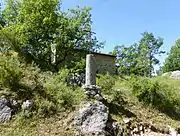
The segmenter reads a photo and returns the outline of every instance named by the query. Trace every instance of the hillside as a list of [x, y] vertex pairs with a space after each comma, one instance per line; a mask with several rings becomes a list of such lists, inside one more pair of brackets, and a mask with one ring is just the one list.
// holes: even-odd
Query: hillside
[[[167, 55], [165, 55], [166, 51], [162, 50], [164, 45], [164, 41], [168, 40], [155, 35], [151, 32], [142, 32], [140, 37], [135, 36], [134, 42], [130, 40], [131, 36], [135, 32], [128, 32], [129, 26], [125, 33], [119, 33], [118, 26], [124, 27], [123, 24], [118, 24], [115, 29], [111, 30], [112, 34], [108, 33], [108, 29], [114, 26], [107, 23], [109, 27], [104, 27], [104, 19], [102, 23], [94, 22], [95, 13], [90, 6], [78, 7], [66, 10], [65, 11], [61, 0], [6, 0], [5, 5], [0, 4], [0, 135], [5, 136], [77, 136], [135, 136], [140, 135], [144, 136], [159, 135], [178, 135], [173, 133], [180, 133], [180, 70], [180, 40], [178, 38]], [[105, 39], [101, 39], [104, 35], [97, 35], [95, 31], [100, 29], [102, 24], [102, 34], [108, 34]], [[101, 52], [107, 45], [112, 48], [108, 49], [109, 54], [105, 54]], [[167, 57], [162, 66], [160, 57], [162, 54]], [[117, 22], [113, 19], [108, 17], [106, 22], [116, 23]], [[115, 32], [116, 28], [118, 30], [118, 39], [111, 38], [117, 36]], [[94, 24], [101, 24], [98, 28], [94, 30]], [[112, 45], [108, 42], [119, 43], [119, 44]], [[108, 40], [109, 38], [113, 40], [107, 41], [108, 45], [104, 41]], [[171, 73], [175, 79], [169, 77]], [[123, 39], [129, 41], [123, 43]], [[158, 76], [154, 78], [155, 72]], [[158, 65], [159, 70], [155, 71]], [[99, 19], [103, 16], [99, 14]], [[126, 33], [129, 37], [124, 37]], [[141, 23], [145, 21], [140, 20]], [[124, 24], [128, 25], [129, 22]], [[161, 34], [164, 34], [164, 30]]]
[[[151, 92], [155, 91], [160, 94], [159, 92], [164, 91], [168, 92], [170, 96], [163, 97], [162, 101], [169, 101], [172, 96], [168, 91], [174, 91], [172, 94], [176, 93], [177, 94], [180, 86], [180, 81], [167, 78], [168, 77], [156, 77], [152, 79], [142, 78], [140, 79], [136, 77], [125, 77], [123, 78], [107, 76], [101, 76], [97, 79], [99, 86], [101, 86], [104, 95], [107, 100], [110, 113], [112, 120], [116, 120], [119, 124], [119, 135], [122, 131], [123, 135], [128, 135], [130, 129], [137, 127], [150, 128], [149, 132], [144, 133], [144, 135], [161, 135], [157, 133], [161, 133], [163, 135], [168, 134], [170, 130], [169, 127], [176, 129], [179, 133], [180, 129], [179, 127], [180, 125], [180, 112], [178, 108], [178, 102], [176, 105], [172, 105], [172, 107], [168, 107], [168, 105], [163, 105], [163, 103], [153, 104], [153, 100], [148, 104], [144, 99], [140, 102], [136, 94], [134, 94], [132, 84], [136, 82], [137, 83], [141, 83], [141, 87], [138, 89], [142, 89], [145, 85], [149, 90], [151, 86]], [[64, 136], [75, 135], [75, 130], [72, 125], [72, 121], [77, 114], [79, 107], [78, 105], [83, 102], [79, 102], [79, 104], [73, 105], [74, 108], [56, 112], [55, 114], [44, 117], [39, 118], [38, 116], [33, 116], [29, 118], [25, 118], [20, 114], [15, 116], [10, 122], [6, 123], [0, 125], [0, 135], [7, 136], [12, 136], [16, 135], [21, 136], [32, 136], [36, 135], [43, 136], [56, 136], [54, 135]], [[145, 79], [160, 83], [162, 87], [167, 87], [166, 85], [172, 89], [170, 90], [166, 88], [159, 88], [159, 84], [153, 87], [154, 84], [149, 85], [145, 83]], [[174, 95], [173, 96], [172, 100], [177, 101], [180, 95]], [[85, 97], [80, 101], [89, 101]], [[140, 135], [141, 130], [137, 130], [137, 135]], [[126, 124], [126, 120], [129, 123], [131, 124]], [[79, 100], [82, 97], [78, 96]], [[136, 83], [136, 87], [138, 86]], [[173, 109], [176, 108], [176, 110]]]

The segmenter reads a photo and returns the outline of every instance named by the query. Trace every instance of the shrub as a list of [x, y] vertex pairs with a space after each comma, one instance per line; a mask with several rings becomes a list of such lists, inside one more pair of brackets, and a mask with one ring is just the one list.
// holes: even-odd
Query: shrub
[[77, 104], [84, 98], [83, 95], [83, 91], [79, 88], [75, 88], [67, 86], [68, 85], [64, 83], [66, 82], [62, 82], [62, 78], [59, 78], [63, 76], [60, 74], [64, 74], [64, 72], [60, 72], [58, 75], [54, 76], [53, 75], [51, 79], [48, 79], [47, 83], [44, 84], [44, 86], [46, 90], [48, 95], [55, 100], [56, 100], [57, 104], [58, 104], [62, 107], [67, 108], [71, 108]]
[[101, 87], [103, 93], [109, 95], [107, 94], [111, 94], [113, 91], [113, 87], [115, 84], [115, 78], [108, 73], [104, 74], [106, 75], [102, 75], [98, 74], [97, 83], [98, 86]]
[[22, 76], [21, 65], [18, 59], [18, 57], [17, 53], [13, 52], [8, 52], [10, 53], [0, 53], [0, 87], [11, 87], [11, 88], [15, 87], [18, 83]]
[[180, 104], [180, 99], [179, 101], [180, 96], [176, 93], [172, 86], [169, 85], [165, 83], [162, 83], [156, 80], [147, 78], [137, 77], [132, 77], [129, 82], [132, 90], [138, 99], [138, 100], [143, 102], [146, 104], [151, 105], [159, 110], [167, 113], [170, 115], [176, 114], [179, 112], [180, 112], [179, 108]]
[[23, 62], [22, 63], [18, 57], [18, 54], [14, 52], [10, 52], [8, 53], [1, 53], [0, 56], [0, 96], [4, 95], [7, 97], [22, 101], [29, 99], [32, 99], [34, 102], [34, 107], [33, 107], [31, 112], [29, 113], [23, 113], [23, 115], [26, 114], [25, 117], [30, 117], [35, 114], [36, 115], [40, 117], [41, 117], [53, 114], [60, 110], [65, 109], [72, 109], [77, 104], [84, 98], [83, 93], [83, 91], [79, 88], [75, 88], [67, 86], [66, 80], [69, 75], [69, 70], [65, 69], [60, 70], [58, 73], [46, 72], [42, 72], [38, 67], [33, 64], [27, 64]]

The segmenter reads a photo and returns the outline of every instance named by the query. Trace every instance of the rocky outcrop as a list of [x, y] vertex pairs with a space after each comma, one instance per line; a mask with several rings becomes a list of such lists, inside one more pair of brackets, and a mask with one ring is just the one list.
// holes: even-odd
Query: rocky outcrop
[[101, 94], [101, 88], [95, 85], [83, 85], [82, 87], [84, 90], [84, 92], [88, 97], [89, 98], [95, 99], [99, 101], [104, 101], [104, 99], [102, 95]]
[[78, 135], [87, 135], [102, 136], [106, 136], [107, 133], [105, 129], [108, 121], [109, 112], [108, 107], [106, 107], [103, 103], [99, 102], [97, 102], [93, 104], [87, 103], [84, 107], [80, 109], [78, 114], [76, 118], [74, 123], [76, 126]]
[[0, 122], [5, 122], [10, 120], [12, 116], [16, 111], [17, 110], [14, 104], [16, 103], [12, 102], [9, 100], [5, 98], [0, 98]]
[[84, 73], [78, 74], [79, 73], [75, 73], [73, 74], [72, 74], [68, 80], [68, 83], [73, 86], [80, 86], [81, 87], [84, 83], [85, 85], [85, 74]]
[[177, 132], [174, 129], [166, 127], [161, 129], [157, 128], [154, 125], [142, 122], [139, 122], [130, 118], [124, 118], [121, 122], [117, 122], [114, 120], [110, 119], [109, 111], [108, 107], [103, 104], [102, 102], [97, 102], [96, 100], [96, 102], [92, 104], [88, 103], [86, 104], [82, 104], [84, 105], [79, 111], [77, 115], [74, 120], [73, 124], [75, 125], [76, 131], [76, 135], [79, 136], [170, 136], [178, 136]]
[[161, 76], [165, 77], [169, 77], [176, 80], [180, 80], [180, 71], [178, 70], [174, 71], [168, 72], [162, 74]]
[[14, 115], [18, 113], [21, 109], [24, 110], [29, 110], [33, 107], [33, 103], [32, 100], [27, 100], [23, 102], [18, 102], [14, 100], [10, 100], [6, 98], [0, 98], [0, 121], [1, 123], [9, 121], [12, 117]]
[[159, 127], [154, 124], [154, 125], [143, 121], [133, 120], [133, 118], [124, 118], [119, 124], [119, 126], [118, 135], [125, 136], [180, 136], [175, 129], [169, 126]]
[[180, 80], [180, 71], [176, 70], [178, 71], [175, 71], [171, 72], [170, 77], [170, 78], [178, 80]]

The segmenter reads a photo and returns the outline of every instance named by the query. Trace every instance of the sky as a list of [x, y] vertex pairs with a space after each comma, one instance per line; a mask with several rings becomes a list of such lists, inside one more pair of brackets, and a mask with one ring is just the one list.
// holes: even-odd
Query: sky
[[[179, 4], [180, 6], [180, 0], [62, 0], [62, 9], [65, 10], [79, 6], [81, 7], [88, 6], [92, 7], [92, 11], [93, 31], [96, 32], [97, 38], [101, 41], [106, 41], [105, 47], [101, 52], [107, 53], [113, 50], [114, 46], [119, 45], [125, 44], [126, 45], [130, 45], [134, 43], [139, 41], [141, 37], [141, 33], [145, 31], [152, 32], [156, 37], [161, 36], [164, 40], [164, 44], [161, 49], [169, 53], [171, 47], [180, 36], [180, 15], [178, 15], [180, 11]], [[164, 56], [159, 57], [162, 64], [165, 59], [167, 55], [162, 55]], [[0, 0], [1, 2], [5, 0]]]
[[[107, 53], [113, 50], [114, 46], [119, 45], [125, 44], [126, 45], [130, 45], [134, 43], [139, 41], [142, 36], [140, 35], [145, 31], [151, 32], [157, 37], [162, 37], [164, 40], [164, 44], [161, 49], [169, 53], [171, 47], [180, 36], [180, 15], [178, 15], [180, 12], [180, 7], [179, 9], [180, 1], [178, 0], [63, 0], [62, 3], [62, 9], [65, 10], [69, 8], [73, 8], [78, 5], [82, 7], [84, 6], [88, 6], [92, 7], [93, 30], [100, 41], [106, 41], [105, 47], [101, 52]], [[167, 56], [168, 55], [164, 55], [159, 58], [162, 64]]]

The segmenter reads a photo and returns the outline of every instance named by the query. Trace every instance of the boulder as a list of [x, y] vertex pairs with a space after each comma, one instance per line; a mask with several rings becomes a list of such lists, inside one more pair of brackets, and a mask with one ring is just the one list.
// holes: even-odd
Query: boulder
[[104, 104], [100, 102], [97, 102], [93, 104], [87, 103], [84, 107], [80, 109], [78, 114], [76, 118], [75, 119], [74, 123], [76, 126], [78, 134], [76, 135], [87, 135], [102, 136], [106, 136], [107, 133], [106, 130], [105, 131], [107, 125], [109, 113], [108, 107], [104, 105]]
[[33, 105], [33, 101], [31, 100], [27, 100], [23, 102], [21, 107], [23, 110], [27, 110], [31, 109]]
[[82, 88], [84, 89], [84, 93], [87, 94], [85, 95], [89, 97], [87, 98], [93, 98], [97, 100], [102, 102], [105, 101], [105, 100], [101, 93], [101, 88], [95, 85], [83, 85]]
[[3, 122], [9, 121], [11, 118], [14, 111], [13, 105], [12, 105], [10, 101], [5, 98], [0, 98], [0, 120], [1, 124]]
[[180, 71], [176, 70], [178, 71], [175, 71], [171, 72], [170, 78], [180, 80]]
[[85, 74], [84, 73], [78, 74], [79, 73], [75, 73], [73, 74], [69, 77], [68, 82], [70, 85], [76, 86], [80, 86], [81, 87], [84, 83], [85, 85]]

